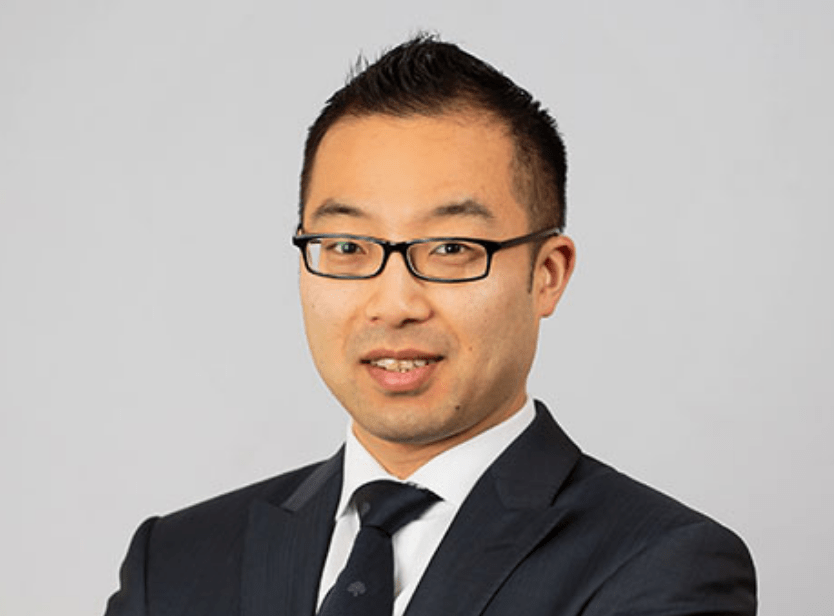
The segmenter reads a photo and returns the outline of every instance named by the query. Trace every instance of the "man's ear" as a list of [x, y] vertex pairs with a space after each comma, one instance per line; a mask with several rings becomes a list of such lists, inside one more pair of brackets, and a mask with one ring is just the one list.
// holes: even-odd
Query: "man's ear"
[[532, 278], [532, 290], [539, 318], [547, 317], [552, 314], [569, 280], [574, 268], [576, 257], [576, 248], [574, 243], [568, 236], [558, 235], [547, 240], [541, 248], [537, 257]]

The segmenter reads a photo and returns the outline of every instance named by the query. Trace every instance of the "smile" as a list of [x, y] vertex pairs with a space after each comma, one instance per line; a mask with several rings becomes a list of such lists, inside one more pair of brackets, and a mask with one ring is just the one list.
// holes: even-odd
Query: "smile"
[[432, 382], [434, 373], [444, 356], [416, 349], [403, 349], [398, 351], [381, 349], [367, 355], [361, 362], [365, 366], [367, 373], [380, 389], [387, 394], [401, 395], [405, 394], [412, 395], [422, 392]]
[[391, 372], [397, 372], [401, 373], [408, 372], [415, 369], [424, 367], [431, 363], [434, 363], [438, 360], [425, 358], [415, 359], [398, 359], [387, 357], [368, 361], [369, 364]]

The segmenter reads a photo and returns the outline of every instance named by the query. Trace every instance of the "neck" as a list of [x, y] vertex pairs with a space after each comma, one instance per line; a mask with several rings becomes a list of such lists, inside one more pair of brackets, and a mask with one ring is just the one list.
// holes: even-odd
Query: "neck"
[[520, 402], [508, 408], [506, 412], [490, 416], [489, 420], [481, 422], [463, 431], [435, 441], [424, 443], [405, 442], [388, 440], [377, 436], [366, 430], [354, 421], [352, 425], [353, 432], [359, 442], [388, 473], [401, 480], [405, 480], [436, 456], [468, 440], [501, 423], [519, 411], [523, 406], [526, 399], [526, 394]]
[[355, 424], [353, 429], [358, 441], [387, 472], [400, 480], [405, 480], [420, 468], [436, 456], [463, 441], [453, 438], [447, 439], [442, 442], [425, 445], [392, 442], [383, 440], [357, 429]]

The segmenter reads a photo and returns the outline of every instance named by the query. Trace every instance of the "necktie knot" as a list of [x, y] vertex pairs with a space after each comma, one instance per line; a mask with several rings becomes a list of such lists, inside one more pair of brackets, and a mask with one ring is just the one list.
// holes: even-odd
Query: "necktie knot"
[[366, 484], [357, 489], [354, 494], [354, 500], [359, 514], [362, 527], [373, 527], [381, 530], [390, 536], [398, 530], [421, 515], [431, 504], [438, 501], [439, 497], [430, 491], [413, 485], [386, 480], [378, 480]]
[[363, 485], [354, 492], [353, 499], [360, 517], [361, 525], [346, 565], [326, 597], [319, 612], [319, 616], [390, 616], [393, 608], [394, 588], [394, 566], [391, 536], [400, 528], [417, 518], [433, 503], [440, 499], [433, 492], [411, 485], [385, 480], [380, 480]]

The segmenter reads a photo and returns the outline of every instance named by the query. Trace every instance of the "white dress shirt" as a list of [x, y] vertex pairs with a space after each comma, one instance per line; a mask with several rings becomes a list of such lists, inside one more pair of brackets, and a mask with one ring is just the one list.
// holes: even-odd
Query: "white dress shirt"
[[[402, 616], [428, 564], [466, 497], [484, 472], [494, 461], [532, 422], [535, 415], [532, 399], [528, 398], [523, 407], [508, 419], [480, 434], [434, 457], [410, 476], [408, 482], [432, 491], [442, 499], [427, 509], [421, 517], [411, 522], [392, 536], [395, 575], [394, 588], [395, 597], [393, 616]], [[352, 500], [352, 495], [357, 488], [371, 481], [382, 479], [401, 481], [388, 473], [382, 467], [358, 441], [348, 425], [344, 461], [342, 493], [336, 511], [334, 530], [320, 581], [318, 601], [319, 606], [345, 566], [360, 525], [359, 518]]]

